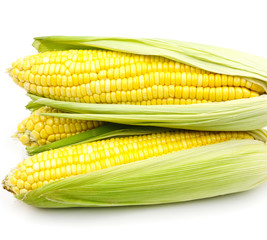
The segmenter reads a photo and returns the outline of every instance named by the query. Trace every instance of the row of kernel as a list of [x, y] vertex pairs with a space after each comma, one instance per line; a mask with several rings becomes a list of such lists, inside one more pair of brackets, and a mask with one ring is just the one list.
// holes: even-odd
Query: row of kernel
[[68, 51], [50, 51], [33, 55], [28, 56], [22, 59], [19, 59], [15, 62], [14, 63], [13, 67], [17, 67], [21, 62], [26, 61], [30, 61], [34, 64], [51, 63], [62, 63], [66, 58], [75, 61], [81, 61], [92, 60], [102, 58], [113, 57], [126, 56], [130, 56], [130, 54], [126, 54], [117, 52], [105, 51], [80, 50], [70, 50]]
[[[108, 77], [108, 79], [97, 80], [97, 74], [75, 74], [71, 76], [59, 75], [45, 76], [35, 75], [29, 72], [29, 76], [26, 74], [27, 70], [24, 75], [18, 78], [23, 82], [25, 81], [39, 86], [59, 86], [70, 87], [85, 84], [89, 84], [88, 88], [99, 89], [99, 91], [106, 92], [118, 90], [129, 90], [143, 88], [155, 85], [166, 85], [185, 86], [208, 87], [219, 87], [223, 86], [244, 87], [261, 93], [265, 90], [260, 86], [238, 77], [215, 74], [204, 74], [173, 72], [153, 72], [139, 76], [124, 78], [120, 75], [114, 77], [118, 79], [112, 79], [115, 75], [103, 77]], [[17, 81], [16, 77], [13, 81]]]
[[[136, 105], [181, 105], [195, 104], [206, 103], [211, 103], [211, 101], [210, 100], [206, 100], [188, 99], [181, 99], [169, 98], [167, 99], [154, 99], [145, 101], [127, 102], [118, 102], [114, 103], [110, 102], [113, 104], [117, 104]], [[99, 103], [97, 97], [95, 98], [92, 96], [88, 97], [83, 97], [82, 99], [78, 99], [63, 97], [57, 97], [53, 96], [55, 97], [50, 97], [56, 100], [63, 101], [69, 101], [73, 102], [78, 101], [76, 102], [91, 103]]]
[[32, 85], [28, 88], [34, 93], [43, 96], [61, 100], [72, 101], [84, 102], [97, 103], [107, 103], [130, 102], [139, 102], [148, 100], [173, 98], [180, 99], [180, 98], [187, 99], [191, 99], [217, 101], [225, 101], [229, 100], [253, 97], [259, 96], [259, 94], [253, 91], [251, 91], [245, 88], [235, 87], [224, 87], [214, 88], [192, 87], [184, 86], [186, 87], [177, 86], [179, 87], [169, 86], [155, 86], [142, 89], [127, 91], [119, 91], [108, 93], [102, 93], [100, 94], [94, 93], [83, 86], [75, 88], [53, 87], [49, 88], [47, 87], [39, 88]]
[[[18, 125], [18, 133], [23, 133], [27, 130], [31, 131], [36, 130], [34, 131], [40, 132], [44, 129], [48, 134], [57, 133], [75, 133], [94, 128], [99, 126], [103, 124], [102, 122], [96, 121], [81, 121], [83, 120], [62, 121], [62, 118], [55, 118], [51, 117], [46, 120], [45, 118], [43, 122], [41, 121], [43, 120], [35, 121], [36, 119], [31, 116], [29, 118], [24, 120], [23, 122]], [[70, 119], [65, 119], [68, 120], [72, 120]], [[38, 116], [37, 114], [34, 116]]]
[[[33, 131], [34, 130], [40, 133], [44, 130], [48, 135], [55, 133], [74, 133], [84, 131], [94, 127], [94, 124], [91, 124], [93, 123], [89, 121], [85, 121], [81, 123], [74, 123], [66, 124], [68, 123], [62, 124], [55, 124], [51, 126], [52, 125], [44, 125], [44, 123], [43, 122], [39, 122], [36, 124], [30, 125], [31, 121], [29, 121], [26, 125], [26, 126], [29, 131]], [[98, 126], [97, 123], [96, 126]]]
[[[38, 54], [27, 59], [36, 59], [35, 64], [39, 64], [43, 63], [42, 59], [48, 58], [50, 60], [44, 62], [57, 63], [61, 63], [62, 61], [61, 57], [63, 57], [67, 56], [67, 59], [70, 60], [77, 62], [98, 60], [114, 58], [121, 59], [122, 62], [138, 62], [147, 61], [145, 62], [154, 61], [168, 61], [166, 58], [150, 56], [139, 55], [135, 55], [126, 53], [106, 51], [100, 51], [98, 50], [97, 52], [85, 50], [83, 51], [79, 51], [72, 50], [68, 51], [61, 51], [46, 53]], [[114, 61], [118, 61], [120, 60], [116, 60]]]
[[[120, 59], [121, 58], [125, 60], [121, 60], [123, 62], [129, 63], [134, 62], [144, 62], [159, 61], [163, 62], [166, 61], [170, 61], [167, 59], [162, 57], [156, 56], [137, 55], [119, 52], [103, 51], [99, 50], [95, 51], [86, 50], [82, 51], [68, 50], [70, 51], [60, 51], [48, 52], [30, 56], [30, 57], [24, 59], [27, 60], [32, 60], [34, 59], [36, 64], [40, 64], [44, 62], [55, 63], [60, 63], [64, 61], [66, 56], [68, 60], [71, 60], [77, 62], [79, 62], [91, 60], [100, 60], [104, 59], [116, 58]], [[116, 61], [120, 61], [120, 60], [114, 60]], [[63, 56], [63, 61], [62, 59]]]
[[38, 133], [27, 135], [29, 134], [18, 135], [19, 140], [25, 145], [28, 146], [39, 146], [47, 144], [53, 142], [57, 140], [60, 140], [74, 135], [80, 133], [78, 132], [74, 134], [73, 132], [72, 134], [70, 133], [54, 134], [50, 135], [46, 138], [41, 138], [39, 134], [38, 136]]
[[142, 75], [140, 76], [124, 78], [112, 79], [112, 77], [104, 80], [91, 81], [86, 84], [92, 85], [92, 88], [101, 89], [101, 91], [106, 92], [118, 90], [129, 90], [143, 88], [155, 85], [167, 85], [184, 86], [207, 87], [222, 87], [226, 86], [231, 87], [245, 87], [254, 91], [262, 92], [264, 91], [262, 87], [256, 84], [250, 82], [244, 79], [237, 77], [233, 77], [224, 75], [204, 74], [173, 72], [150, 72], [152, 73]]
[[[34, 65], [30, 68], [24, 71], [21, 71], [17, 68], [15, 68], [10, 71], [10, 75], [19, 79], [20, 81], [25, 82], [37, 83], [44, 86], [55, 85], [62, 85], [66, 84], [73, 85], [78, 84], [78, 82], [83, 83], [89, 82], [93, 79], [115, 79], [132, 77], [139, 76], [146, 73], [155, 72], [161, 72], [162, 74], [166, 73], [166, 77], [161, 74], [161, 78], [165, 77], [167, 79], [173, 78], [177, 78], [180, 76], [170, 75], [174, 72], [187, 73], [193, 73], [198, 74], [203, 73], [196, 69], [186, 65], [178, 63], [173, 62], [165, 63], [160, 62], [144, 63], [137, 63], [124, 66], [114, 67], [103, 63], [98, 61], [90, 61], [79, 63], [67, 61], [65, 64], [48, 64]], [[193, 74], [194, 78], [197, 77]], [[183, 75], [183, 80], [185, 77]], [[78, 75], [79, 77], [79, 82], [78, 79]]]
[[167, 73], [176, 72], [193, 73], [198, 74], [206, 72], [187, 65], [182, 64], [175, 62], [154, 62], [150, 63], [140, 62], [135, 63], [126, 65], [127, 66], [116, 65], [113, 62], [109, 63], [96, 60], [98, 61], [90, 61], [79, 63], [75, 62], [67, 61], [63, 64], [57, 63], [50, 63], [38, 65], [34, 65], [30, 68], [25, 69], [25, 71], [21, 71], [17, 68], [13, 68], [10, 72], [10, 76], [16, 76], [21, 81], [34, 81], [35, 74], [37, 76], [35, 81], [42, 77], [55, 75], [70, 76], [74, 74], [94, 73], [98, 73], [98, 78], [101, 79], [109, 78], [110, 79], [115, 79], [127, 77], [132, 77], [143, 74], [151, 72], [169, 72]]
[[81, 54], [81, 52], [69, 51], [57, 51], [55, 52], [47, 52], [29, 56], [22, 59], [19, 59], [12, 64], [13, 68], [17, 68], [21, 70], [30, 69], [31, 66], [36, 65], [47, 64], [45, 63], [54, 64], [63, 64], [69, 61], [77, 63], [88, 61], [101, 61], [105, 64], [102, 65], [120, 66], [125, 64], [129, 64], [139, 62], [149, 62], [153, 61], [157, 62], [161, 62], [170, 61], [167, 59], [162, 57], [152, 56], [136, 55], [114, 52], [109, 52], [108, 54], [104, 51], [99, 51], [96, 53], [85, 51]]
[[[153, 62], [149, 63], [145, 62], [139, 62], [122, 65], [113, 61], [108, 62], [103, 60], [97, 61], [89, 61], [81, 63], [69, 62], [65, 64], [68, 69], [70, 74], [91, 73], [98, 73], [99, 79], [103, 79], [107, 78], [111, 79], [115, 79], [127, 77], [132, 77], [151, 72], [188, 72], [205, 73], [205, 71], [200, 70], [187, 65], [182, 64], [177, 62]], [[62, 74], [63, 71], [64, 73], [65, 67], [55, 65], [50, 73], [55, 74]], [[38, 68], [38, 73], [40, 74], [44, 71], [45, 67]], [[33, 72], [37, 72], [37, 70]]]
[[[196, 86], [191, 84], [187, 84], [182, 82], [177, 79], [177, 81], [170, 81], [166, 82], [164, 78], [163, 79], [157, 78], [150, 78], [148, 75], [140, 76], [141, 77], [128, 78], [113, 80], [105, 79], [107, 80], [102, 80], [92, 81], [86, 84], [86, 90], [90, 96], [92, 92], [98, 94], [102, 93], [106, 93], [118, 91], [136, 90], [150, 87], [155, 86], [167, 86], [196, 87], [208, 87], [212, 88], [217, 87], [215, 88], [222, 87], [240, 87], [255, 91], [260, 92], [260, 86], [251, 83], [244, 80], [246, 84], [232, 84], [221, 86], [223, 85], [217, 86], [211, 86], [208, 84]], [[84, 84], [79, 85], [81, 86], [76, 86], [82, 88]]]
[[[122, 91], [110, 92], [106, 93], [106, 91], [101, 92], [108, 89], [103, 89], [99, 86], [94, 84], [84, 84], [80, 86], [76, 87], [45, 87], [37, 86], [34, 84], [24, 83], [23, 86], [25, 89], [33, 93], [43, 96], [48, 96], [53, 98], [53, 96], [73, 98], [96, 95], [103, 97], [108, 96], [105, 98], [121, 98], [115, 95], [127, 95], [129, 99], [122, 100], [124, 101], [143, 101], [138, 99], [138, 96], [144, 95], [144, 100], [148, 99], [157, 98], [164, 98], [173, 97], [180, 98], [183, 96], [188, 96], [182, 98], [193, 98], [198, 95], [203, 95], [203, 93], [211, 91], [212, 92], [224, 95], [223, 100], [232, 100], [233, 92], [237, 92], [237, 98], [244, 98], [249, 97], [251, 93], [252, 93], [258, 96], [259, 94], [255, 92], [249, 90], [245, 88], [235, 87], [223, 87], [213, 88], [205, 87], [207, 88], [199, 87], [177, 86], [171, 85], [169, 86], [155, 85], [151, 87], [136, 90], [126, 91]], [[195, 97], [198, 99], [203, 99], [200, 97]], [[227, 96], [229, 92], [230, 96], [228, 98]], [[106, 100], [104, 101], [110, 102]], [[108, 90], [111, 91], [111, 89]]]

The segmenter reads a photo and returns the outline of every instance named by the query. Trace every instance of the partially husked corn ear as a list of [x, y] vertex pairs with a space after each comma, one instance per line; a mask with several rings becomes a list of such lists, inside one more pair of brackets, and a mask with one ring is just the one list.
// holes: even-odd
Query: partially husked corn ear
[[100, 121], [92, 121], [69, 119], [63, 118], [59, 118], [48, 116], [43, 116], [39, 114], [44, 113], [59, 113], [59, 110], [48, 107], [42, 107], [32, 113], [29, 117], [25, 119], [18, 125], [16, 137], [26, 146], [39, 146], [43, 145], [72, 136], [79, 133], [101, 126], [104, 123]]
[[41, 153], [28, 158], [21, 162], [16, 168], [11, 171], [3, 182], [4, 188], [16, 194], [24, 193], [38, 188], [54, 181], [111, 167], [125, 164], [167, 154], [173, 152], [226, 141], [233, 139], [254, 139], [251, 135], [245, 132], [213, 132], [191, 131], [175, 130], [177, 131], [161, 132], [148, 135], [132, 136], [120, 138], [116, 138], [77, 145], [62, 148]]
[[235, 76], [230, 76], [209, 72], [161, 57], [155, 56], [131, 54], [119, 52], [100, 50], [70, 50], [66, 51], [50, 51], [30, 56], [20, 59], [13, 63], [12, 68], [9, 72], [14, 81], [29, 92], [33, 94], [57, 100], [76, 102], [95, 103], [136, 104], [141, 105], [185, 104], [217, 102], [246, 98], [257, 97], [265, 92], [262, 87], [243, 78]]

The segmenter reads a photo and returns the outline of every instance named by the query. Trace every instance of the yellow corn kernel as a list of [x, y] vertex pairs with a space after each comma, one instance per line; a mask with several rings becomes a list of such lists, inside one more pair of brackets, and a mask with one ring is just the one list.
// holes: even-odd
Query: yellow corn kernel
[[[30, 146], [38, 146], [47, 144], [51, 142], [65, 138], [65, 137], [74, 135], [81, 132], [89, 130], [102, 125], [104, 122], [90, 121], [82, 121], [74, 120], [70, 121], [62, 118], [57, 118], [48, 116], [44, 116], [38, 115], [44, 113], [49, 113], [53, 112], [56, 113], [60, 111], [47, 107], [42, 107], [31, 114], [28, 118], [23, 120], [18, 126], [18, 130], [17, 135], [18, 139], [25, 145]], [[63, 123], [64, 125], [60, 124]]]

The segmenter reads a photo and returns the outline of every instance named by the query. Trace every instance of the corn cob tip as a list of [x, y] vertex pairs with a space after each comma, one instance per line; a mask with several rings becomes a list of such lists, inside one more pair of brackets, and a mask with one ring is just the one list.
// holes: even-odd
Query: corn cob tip
[[12, 190], [12, 186], [8, 183], [10, 183], [9, 179], [11, 174], [15, 172], [15, 170], [13, 171], [12, 169], [8, 175], [6, 175], [6, 176], [2, 181], [2, 185], [3, 189], [4, 189], [14, 194], [17, 194]]
[[8, 68], [6, 69], [6, 73], [8, 73], [11, 77], [11, 72], [13, 68]]

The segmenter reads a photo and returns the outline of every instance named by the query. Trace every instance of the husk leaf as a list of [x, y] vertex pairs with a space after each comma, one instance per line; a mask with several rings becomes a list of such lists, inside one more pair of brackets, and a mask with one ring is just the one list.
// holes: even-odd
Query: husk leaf
[[267, 96], [265, 95], [253, 98], [211, 103], [183, 105], [165, 105], [143, 106], [115, 104], [99, 104], [79, 103], [59, 101], [39, 97], [31, 94], [27, 94], [33, 99], [31, 106], [37, 105], [38, 106], [44, 105], [61, 110], [65, 113], [45, 113], [41, 115], [45, 115], [83, 120], [95, 120], [104, 121], [122, 124], [146, 126], [152, 126], [174, 128], [181, 128], [191, 130], [224, 131], [244, 131], [253, 130], [265, 127], [267, 124]]

